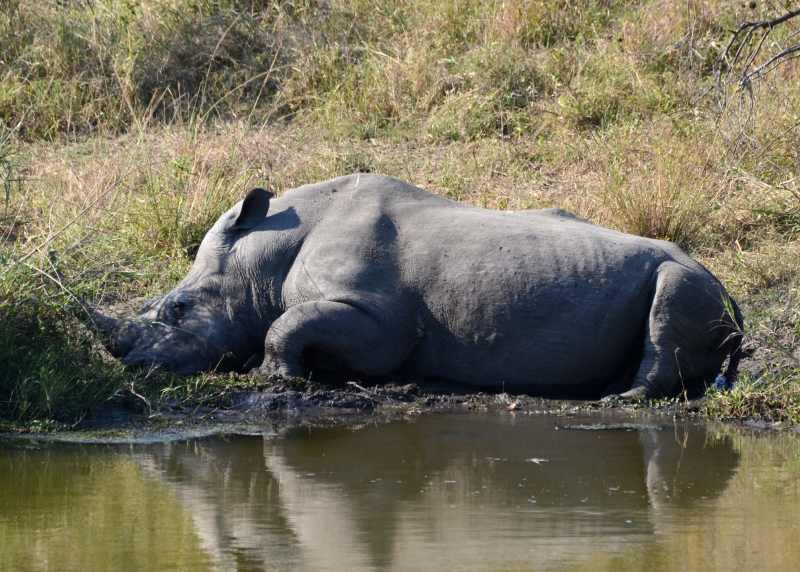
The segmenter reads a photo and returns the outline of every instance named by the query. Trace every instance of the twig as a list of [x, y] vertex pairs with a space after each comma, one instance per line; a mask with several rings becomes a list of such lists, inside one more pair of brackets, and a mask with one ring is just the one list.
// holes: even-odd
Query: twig
[[[21, 264], [50, 244], [59, 236], [81, 219], [84, 214], [96, 206], [100, 201], [117, 188], [119, 181], [108, 188], [108, 189], [99, 195], [87, 205], [74, 217], [58, 230], [49, 236], [46, 240], [12, 263], [9, 267], [14, 264]], [[7, 267], [3, 272], [8, 271]]]
[[375, 394], [375, 393], [353, 381], [348, 381], [346, 384], [358, 390], [358, 394], [367, 399], [368, 399], [377, 404], [381, 402], [380, 401]]
[[[762, 34], [757, 46], [748, 56], [739, 83], [740, 87], [744, 88], [748, 86], [751, 81], [764, 75], [776, 64], [790, 55], [800, 51], [800, 43], [782, 51], [771, 58], [764, 64], [752, 71], [748, 71], [761, 50], [766, 39], [774, 28], [800, 15], [800, 7], [775, 18], [742, 23], [733, 33], [725, 49], [718, 59], [715, 65], [717, 69], [717, 84], [721, 91], [723, 71], [723, 66], [730, 70], [739, 62], [746, 47], [750, 42], [755, 32], [763, 30], [765, 34]], [[730, 59], [731, 52], [737, 40], [741, 40], [732, 59]]]
[[353, 381], [349, 381], [348, 380], [347, 385], [354, 387], [362, 392], [363, 392], [371, 395], [375, 393], [368, 389]]
[[148, 411], [148, 415], [152, 415], [153, 410], [150, 401], [145, 397], [137, 392], [136, 392], [133, 381], [131, 382], [128, 388], [129, 392], [134, 396], [138, 398], [144, 402], [147, 407]]
[[77, 303], [90, 319], [92, 318], [92, 314], [87, 307], [86, 304], [63, 283], [58, 275], [52, 275], [37, 267], [26, 262], [22, 262], [23, 265], [47, 278], [55, 284], [64, 292]]
[[771, 58], [766, 62], [744, 76], [741, 81], [744, 84], [749, 84], [753, 79], [757, 79], [769, 72], [771, 68], [780, 63], [779, 60], [786, 59], [794, 59], [795, 56], [791, 58], [786, 57], [800, 52], [800, 44], [798, 44], [782, 51]]

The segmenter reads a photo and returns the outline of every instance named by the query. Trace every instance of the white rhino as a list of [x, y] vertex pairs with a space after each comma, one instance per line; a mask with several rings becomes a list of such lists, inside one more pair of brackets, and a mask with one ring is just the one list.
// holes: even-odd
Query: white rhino
[[737, 368], [743, 323], [737, 306], [714, 276], [672, 243], [635, 236], [596, 226], [558, 209], [504, 212], [463, 205], [389, 177], [358, 174], [293, 189], [276, 199], [267, 191], [253, 188], [243, 201], [221, 216], [203, 240], [189, 274], [171, 292], [150, 303], [133, 319], [117, 320], [98, 314], [99, 325], [111, 333], [111, 350], [129, 364], [155, 364], [183, 374], [216, 368], [242, 370], [259, 364], [261, 373], [301, 377], [326, 371], [362, 377], [446, 380], [477, 388], [495, 388], [547, 396], [592, 398], [617, 392], [632, 398], [701, 393], [728, 361], [725, 374], [732, 383]]

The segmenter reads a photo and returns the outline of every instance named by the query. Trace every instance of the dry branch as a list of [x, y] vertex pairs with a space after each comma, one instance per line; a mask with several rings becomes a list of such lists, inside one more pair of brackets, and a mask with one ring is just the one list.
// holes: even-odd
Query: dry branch
[[[759, 56], [766, 41], [774, 28], [800, 15], [800, 7], [775, 18], [742, 23], [733, 33], [725, 49], [716, 63], [718, 88], [721, 90], [724, 75], [737, 67], [740, 63], [745, 62], [738, 83], [741, 88], [750, 91], [752, 81], [761, 77], [773, 69], [779, 64], [794, 58], [800, 53], [800, 43], [792, 45], [769, 58], [766, 62], [753, 68], [754, 63]], [[755, 47], [751, 48], [754, 38], [758, 38]]]

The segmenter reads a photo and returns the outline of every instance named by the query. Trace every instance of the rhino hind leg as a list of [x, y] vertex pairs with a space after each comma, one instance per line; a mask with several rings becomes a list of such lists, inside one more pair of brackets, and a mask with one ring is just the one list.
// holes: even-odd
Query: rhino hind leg
[[631, 388], [620, 396], [625, 399], [653, 398], [680, 395], [699, 396], [719, 372], [728, 352], [725, 341], [735, 326], [725, 312], [723, 301], [725, 294], [719, 285], [701, 273], [674, 262], [667, 262], [660, 266], [645, 332], [642, 357]]
[[389, 325], [364, 310], [344, 302], [324, 301], [315, 301], [300, 304], [289, 309], [274, 322], [267, 333], [264, 360], [258, 371], [263, 375], [277, 374], [287, 377], [304, 377], [310, 373], [304, 359], [310, 354], [325, 354], [351, 371], [369, 376], [386, 374], [397, 368], [406, 358], [410, 350], [410, 344], [404, 343], [406, 339], [394, 324]]

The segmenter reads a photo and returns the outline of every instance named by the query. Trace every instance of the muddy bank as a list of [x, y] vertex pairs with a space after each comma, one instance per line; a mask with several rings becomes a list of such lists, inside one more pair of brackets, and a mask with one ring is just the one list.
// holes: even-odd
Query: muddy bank
[[[138, 443], [161, 442], [221, 434], [279, 433], [297, 427], [358, 426], [364, 424], [385, 422], [439, 412], [490, 412], [515, 415], [555, 414], [564, 418], [563, 428], [575, 430], [633, 430], [643, 424], [657, 424], [678, 418], [704, 420], [701, 414], [702, 400], [686, 401], [675, 400], [645, 403], [630, 403], [591, 401], [549, 400], [522, 395], [446, 391], [444, 387], [411, 383], [371, 386], [350, 382], [336, 387], [302, 380], [274, 380], [265, 384], [245, 389], [233, 389], [208, 399], [183, 401], [166, 400], [155, 407], [131, 392], [120, 394], [75, 426], [44, 432], [31, 428], [13, 432], [14, 437], [34, 440], [106, 443]], [[787, 429], [782, 424], [756, 421], [738, 423], [758, 429]], [[592, 414], [596, 421], [588, 425], [570, 423], [570, 417]]]
[[[262, 431], [300, 425], [319, 426], [377, 421], [437, 412], [505, 412], [515, 414], [552, 413], [565, 416], [592, 413], [604, 416], [623, 413], [630, 417], [664, 416], [708, 420], [706, 401], [676, 399], [639, 403], [556, 400], [509, 394], [475, 392], [471, 387], [448, 384], [414, 383], [394, 383], [379, 385], [352, 382], [333, 384], [301, 379], [262, 379], [246, 374], [205, 374], [196, 377], [175, 379], [165, 372], [155, 370], [131, 372], [126, 385], [80, 421], [69, 425], [46, 421], [44, 425], [0, 426], [0, 433], [37, 434], [47, 433], [59, 439], [124, 440], [148, 439], [165, 440], [216, 433]], [[111, 316], [129, 315], [145, 302], [138, 297], [103, 309]], [[731, 423], [763, 429], [784, 429], [792, 425], [760, 420], [737, 419]], [[94, 349], [108, 364], [117, 362], [94, 336]], [[741, 363], [746, 371], [756, 360], [749, 356]]]

